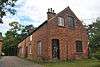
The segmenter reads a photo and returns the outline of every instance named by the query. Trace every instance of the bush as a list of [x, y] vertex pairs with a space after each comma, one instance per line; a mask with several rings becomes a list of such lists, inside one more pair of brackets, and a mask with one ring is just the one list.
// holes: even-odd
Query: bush
[[94, 56], [96, 59], [100, 60], [100, 53], [95, 53]]

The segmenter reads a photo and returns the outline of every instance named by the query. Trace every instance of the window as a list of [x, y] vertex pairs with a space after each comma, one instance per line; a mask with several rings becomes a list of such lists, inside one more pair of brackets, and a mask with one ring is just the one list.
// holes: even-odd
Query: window
[[76, 41], [76, 52], [83, 52], [82, 45], [82, 41]]
[[37, 54], [40, 56], [42, 53], [42, 44], [40, 40], [37, 44]]
[[68, 26], [71, 27], [75, 27], [75, 22], [73, 17], [69, 16], [68, 19]]
[[32, 34], [30, 37], [30, 41], [32, 41]]
[[22, 46], [21, 51], [22, 55], [24, 52], [24, 48]]
[[28, 50], [29, 50], [29, 54], [32, 54], [32, 45], [30, 43]]
[[58, 17], [58, 25], [60, 26], [64, 26], [64, 18], [60, 17]]
[[59, 47], [60, 49], [59, 44], [59, 39], [52, 39], [52, 58], [56, 58], [59, 59], [60, 58], [60, 54]]

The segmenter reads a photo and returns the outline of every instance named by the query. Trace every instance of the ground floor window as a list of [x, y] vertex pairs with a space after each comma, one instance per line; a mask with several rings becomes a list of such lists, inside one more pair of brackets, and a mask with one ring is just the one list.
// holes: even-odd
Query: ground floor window
[[83, 52], [82, 41], [76, 41], [76, 52]]
[[22, 55], [24, 52], [24, 48], [22, 46], [21, 51]]
[[30, 55], [31, 53], [32, 55], [32, 45], [30, 44], [28, 50]]
[[42, 42], [40, 40], [37, 44], [37, 52], [38, 56], [41, 56], [42, 52]]

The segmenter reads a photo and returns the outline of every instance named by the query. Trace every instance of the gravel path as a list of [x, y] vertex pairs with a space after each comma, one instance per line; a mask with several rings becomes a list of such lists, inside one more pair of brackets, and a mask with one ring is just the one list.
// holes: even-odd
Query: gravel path
[[0, 67], [42, 67], [42, 66], [38, 64], [34, 64], [33, 62], [22, 59], [15, 56], [4, 56], [6, 57], [2, 57], [0, 60]]

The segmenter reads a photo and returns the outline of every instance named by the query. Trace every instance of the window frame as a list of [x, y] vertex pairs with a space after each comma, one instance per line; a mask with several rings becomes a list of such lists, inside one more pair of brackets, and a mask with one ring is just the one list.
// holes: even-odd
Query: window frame
[[76, 52], [83, 52], [83, 48], [82, 41], [77, 40], [75, 43], [76, 43]]
[[43, 42], [39, 41], [37, 43], [37, 55], [40, 56], [42, 55], [42, 43]]
[[28, 48], [29, 55], [30, 54], [32, 54], [32, 45], [30, 44]]
[[75, 28], [75, 18], [72, 16], [68, 16], [68, 27]]
[[24, 51], [24, 47], [21, 47], [21, 52], [23, 55]]
[[58, 17], [58, 26], [65, 26], [65, 21], [63, 17]]

